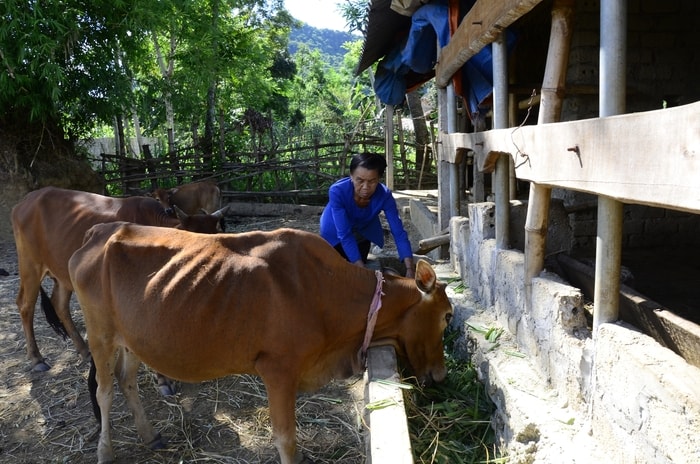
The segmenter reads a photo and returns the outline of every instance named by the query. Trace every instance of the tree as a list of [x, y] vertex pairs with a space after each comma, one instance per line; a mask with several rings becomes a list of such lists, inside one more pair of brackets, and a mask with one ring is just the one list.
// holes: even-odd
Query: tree
[[86, 122], [97, 117], [106, 122], [117, 109], [114, 97], [122, 97], [129, 92], [130, 84], [118, 60], [121, 40], [129, 41], [126, 24], [118, 20], [129, 7], [124, 2], [62, 2], [23, 2], [16, 0], [4, 0], [0, 12], [3, 19], [0, 23], [0, 58], [4, 72], [0, 73], [0, 110], [2, 115], [21, 118], [36, 122], [64, 119], [66, 128], [79, 135], [84, 131]]
[[[26, 111], [32, 119], [57, 118], [82, 133], [95, 118], [110, 125], [114, 116], [131, 112], [135, 100], [142, 120], [146, 121], [145, 130], [160, 123], [159, 114], [165, 114], [173, 131], [178, 112], [189, 115], [205, 101], [209, 111], [195, 111], [201, 116], [209, 115], [206, 139], [212, 137], [216, 105], [222, 104], [216, 93], [222, 83], [232, 92], [239, 92], [252, 102], [268, 102], [276, 89], [270, 70], [275, 59], [286, 46], [286, 39], [293, 20], [282, 8], [282, 0], [168, 0], [156, 2], [141, 2], [134, 0], [84, 2], [76, 0], [57, 2], [24, 2], [9, 0], [2, 3], [0, 31], [0, 65], [5, 72], [0, 73], [0, 107], [4, 114]], [[163, 113], [152, 106], [159, 101], [165, 105]], [[252, 90], [241, 91], [241, 87], [252, 85]]]
[[346, 0], [338, 6], [345, 20], [349, 31], [356, 31], [366, 35], [367, 31], [368, 15], [370, 4], [367, 0]]
[[[419, 92], [416, 90], [406, 94], [406, 102], [413, 122], [416, 141], [416, 162], [417, 166], [422, 166], [424, 161], [424, 155], [431, 153], [430, 139]], [[361, 32], [366, 36], [368, 20], [369, 4], [366, 0], [346, 0], [341, 6], [342, 13], [351, 31], [357, 31]], [[372, 67], [367, 70], [370, 80], [372, 80]], [[376, 105], [378, 110], [381, 105], [377, 99]]]

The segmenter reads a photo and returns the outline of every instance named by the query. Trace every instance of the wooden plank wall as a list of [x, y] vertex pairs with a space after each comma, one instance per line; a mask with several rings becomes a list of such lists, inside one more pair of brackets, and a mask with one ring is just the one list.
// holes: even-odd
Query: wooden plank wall
[[544, 185], [603, 195], [625, 202], [700, 213], [700, 101], [689, 105], [646, 112], [577, 121], [486, 131], [472, 134], [458, 133], [440, 135], [446, 161], [453, 162], [458, 150], [466, 148], [473, 151], [481, 170], [495, 154], [506, 153], [513, 157], [517, 178]]
[[[700, 102], [686, 106], [605, 118], [485, 131], [472, 134], [440, 132], [440, 160], [452, 163], [467, 149], [473, 151], [480, 167], [484, 167], [499, 153], [507, 153], [513, 157], [517, 178], [553, 187], [558, 187], [611, 197], [620, 201], [700, 213]], [[436, 68], [436, 84], [445, 88], [453, 75], [468, 59], [494, 40], [502, 30], [532, 10], [542, 0], [478, 0], [463, 20], [450, 42], [441, 51]], [[448, 186], [440, 185], [440, 195], [449, 195]]]

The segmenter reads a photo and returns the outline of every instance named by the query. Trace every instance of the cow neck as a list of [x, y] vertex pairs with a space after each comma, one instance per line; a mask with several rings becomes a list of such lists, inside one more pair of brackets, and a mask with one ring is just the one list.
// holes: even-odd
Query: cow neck
[[381, 298], [384, 294], [382, 290], [384, 281], [384, 277], [381, 271], [376, 270], [375, 275], [377, 282], [375, 290], [369, 310], [365, 334], [363, 343], [358, 354], [361, 366], [366, 368], [367, 356], [367, 351], [373, 335], [379, 311], [382, 305]]

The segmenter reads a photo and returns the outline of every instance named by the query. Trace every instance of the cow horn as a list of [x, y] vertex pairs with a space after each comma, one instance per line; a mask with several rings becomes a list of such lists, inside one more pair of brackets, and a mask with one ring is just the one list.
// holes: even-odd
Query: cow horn
[[183, 211], [178, 207], [176, 205], [172, 205], [173, 210], [175, 211], [178, 218], [182, 221], [188, 218], [189, 216]]
[[227, 212], [229, 208], [229, 205], [226, 205], [226, 206], [214, 212], [212, 215], [213, 216], [220, 218], [224, 217]]

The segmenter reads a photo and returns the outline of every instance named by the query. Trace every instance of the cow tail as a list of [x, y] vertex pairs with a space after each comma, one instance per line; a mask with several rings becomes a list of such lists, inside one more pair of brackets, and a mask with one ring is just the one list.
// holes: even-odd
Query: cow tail
[[90, 367], [87, 382], [88, 380], [88, 386], [92, 408], [98, 424], [101, 424], [101, 411], [98, 404], [96, 396], [97, 389], [96, 370], [95, 364], [93, 359], [91, 357], [90, 362]]
[[50, 298], [45, 291], [42, 286], [40, 286], [41, 306], [48, 324], [53, 328], [55, 332], [66, 340], [69, 338], [68, 334], [63, 324], [58, 316]]

